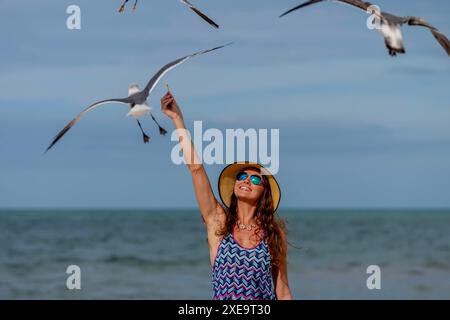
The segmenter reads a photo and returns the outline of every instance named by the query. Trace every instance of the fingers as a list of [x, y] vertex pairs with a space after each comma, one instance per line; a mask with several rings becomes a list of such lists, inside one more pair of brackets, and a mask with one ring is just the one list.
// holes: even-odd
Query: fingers
[[173, 99], [173, 96], [171, 92], [170, 91], [166, 91], [168, 92], [163, 96], [166, 97], [172, 97]]
[[174, 99], [171, 93], [169, 92], [167, 92], [161, 99], [161, 103], [163, 103], [163, 102], [168, 100], [171, 99], [173, 100]]
[[161, 104], [163, 109], [170, 109], [171, 106], [174, 101], [174, 100], [173, 96], [169, 95], [166, 94], [161, 100]]
[[172, 96], [165, 95], [161, 100], [162, 103], [167, 103], [168, 101], [172, 101], [173, 103], [174, 99]]
[[162, 104], [165, 100], [166, 101], [172, 97], [168, 94], [170, 93], [166, 93], [161, 99]]

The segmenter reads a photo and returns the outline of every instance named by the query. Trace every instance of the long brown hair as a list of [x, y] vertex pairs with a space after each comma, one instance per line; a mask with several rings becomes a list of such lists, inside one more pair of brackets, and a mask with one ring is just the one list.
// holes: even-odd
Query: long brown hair
[[[272, 258], [272, 264], [278, 267], [286, 260], [286, 243], [282, 234], [285, 233], [285, 222], [278, 217], [274, 211], [271, 189], [270, 188], [269, 181], [265, 175], [262, 175], [264, 190], [258, 202], [254, 217], [257, 225], [255, 233], [259, 235], [262, 230], [267, 242]], [[228, 207], [224, 226], [216, 232], [218, 236], [225, 236], [233, 233], [237, 220], [237, 204], [238, 200], [233, 191], [231, 196], [231, 200], [229, 208]], [[255, 167], [248, 167], [243, 169], [243, 171], [251, 169], [260, 172], [261, 170]]]

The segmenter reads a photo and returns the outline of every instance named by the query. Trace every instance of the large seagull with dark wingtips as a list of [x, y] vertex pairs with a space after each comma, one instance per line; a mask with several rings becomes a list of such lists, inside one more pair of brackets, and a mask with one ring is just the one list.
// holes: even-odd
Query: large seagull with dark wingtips
[[[450, 42], [447, 37], [436, 28], [421, 18], [419, 17], [408, 16], [404, 17], [397, 16], [384, 12], [372, 12], [379, 18], [380, 26], [379, 30], [385, 39], [385, 44], [391, 56], [396, 56], [396, 54], [402, 54], [406, 52], [403, 43], [403, 37], [401, 31], [401, 26], [405, 24], [413, 26], [420, 26], [428, 28], [432, 34], [450, 57]], [[367, 12], [373, 4], [359, 0], [335, 0], [335, 1], [346, 4], [359, 8]], [[313, 4], [325, 1], [326, 0], [312, 0], [301, 4], [283, 13], [280, 17], [282, 17], [294, 11]]]
[[[186, 5], [194, 12], [200, 17], [212, 26], [216, 28], [219, 28], [219, 25], [206, 15], [191, 4], [189, 1], [185, 0], [181, 0], [179, 1]], [[118, 11], [120, 12], [124, 12], [126, 3], [130, 0], [124, 0]], [[137, 5], [138, 0], [135, 0], [133, 7], [133, 10], [135, 10]]]
[[160, 135], [164, 135], [168, 132], [159, 125], [155, 118], [151, 113], [151, 109], [147, 101], [148, 97], [159, 81], [167, 72], [191, 58], [195, 56], [203, 54], [222, 48], [231, 44], [231, 43], [219, 46], [209, 49], [197, 52], [183, 57], [170, 62], [161, 68], [149, 81], [144, 89], [140, 91], [138, 85], [134, 84], [129, 86], [129, 96], [125, 98], [109, 99], [98, 101], [89, 106], [80, 113], [63, 128], [55, 137], [45, 152], [51, 149], [75, 124], [87, 113], [100, 106], [105, 104], [118, 103], [127, 104], [130, 108], [130, 110], [126, 116], [133, 116], [136, 120], [143, 135], [143, 139], [146, 144], [150, 140], [149, 136], [143, 131], [141, 124], [137, 118], [149, 114], [155, 122], [159, 128]]

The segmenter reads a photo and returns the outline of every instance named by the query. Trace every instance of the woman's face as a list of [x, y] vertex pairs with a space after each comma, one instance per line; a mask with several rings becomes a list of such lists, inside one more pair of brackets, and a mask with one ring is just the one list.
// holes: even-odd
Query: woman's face
[[[241, 171], [247, 173], [247, 177], [239, 182], [236, 178], [234, 189], [234, 193], [239, 200], [257, 204], [255, 203], [259, 200], [264, 190], [264, 182], [261, 175], [258, 170], [252, 169], [246, 169]], [[261, 184], [257, 185], [251, 182], [251, 175], [255, 175], [261, 178]]]

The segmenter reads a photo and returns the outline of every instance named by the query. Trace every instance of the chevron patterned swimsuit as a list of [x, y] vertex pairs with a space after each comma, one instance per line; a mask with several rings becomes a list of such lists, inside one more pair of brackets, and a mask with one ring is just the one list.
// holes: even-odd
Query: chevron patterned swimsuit
[[213, 280], [214, 300], [276, 300], [272, 275], [272, 260], [266, 240], [262, 240], [256, 247], [249, 249], [244, 248], [239, 245], [231, 234], [227, 234], [222, 240], [219, 246], [217, 255], [213, 267]]

